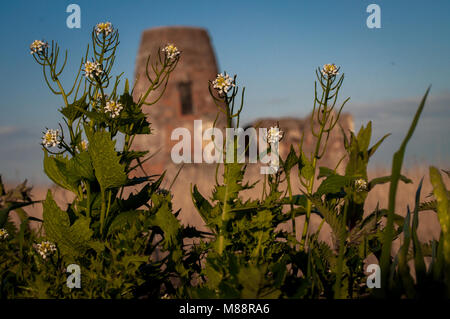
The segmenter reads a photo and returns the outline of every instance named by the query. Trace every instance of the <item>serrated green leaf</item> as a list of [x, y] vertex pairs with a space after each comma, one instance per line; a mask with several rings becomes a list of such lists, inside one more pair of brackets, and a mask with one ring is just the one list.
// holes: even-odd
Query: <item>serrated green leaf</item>
[[115, 142], [111, 138], [111, 134], [105, 131], [101, 131], [92, 133], [89, 128], [90, 127], [85, 126], [85, 131], [89, 141], [89, 146], [88, 150], [95, 171], [95, 175], [102, 189], [104, 190], [116, 187], [121, 187], [127, 182], [127, 176], [125, 172], [125, 166], [120, 163], [120, 158], [115, 149]]
[[90, 224], [90, 219], [86, 218], [78, 218], [71, 226], [68, 214], [60, 209], [54, 200], [50, 191], [48, 191], [46, 199], [43, 203], [43, 216], [45, 233], [49, 240], [53, 241], [56, 244], [62, 255], [75, 257], [84, 253], [89, 246], [88, 243], [93, 233], [89, 226]]
[[63, 188], [71, 191], [77, 194], [77, 184], [75, 179], [74, 181], [74, 176], [67, 174], [67, 170], [66, 168], [69, 162], [68, 158], [61, 155], [53, 155], [49, 156], [47, 151], [44, 149], [44, 171], [49, 178], [56, 184]]
[[282, 293], [277, 288], [273, 286], [270, 280], [266, 279], [266, 271], [265, 267], [261, 266], [251, 265], [247, 267], [241, 267], [237, 277], [238, 277], [239, 282], [242, 286], [241, 298], [246, 299], [257, 299], [261, 298], [268, 299], [276, 299]]
[[111, 234], [116, 231], [122, 230], [124, 228], [128, 226], [126, 225], [132, 225], [138, 218], [143, 212], [138, 210], [132, 210], [134, 211], [129, 211], [123, 212], [116, 216], [111, 223], [108, 229], [108, 233]]
[[[171, 210], [170, 201], [167, 200], [167, 196], [159, 203], [157, 211], [155, 215], [151, 216], [150, 220], [151, 226], [158, 226], [164, 233], [164, 240], [163, 247], [167, 249], [176, 242], [176, 238], [181, 227], [179, 221], [174, 215]], [[157, 195], [155, 193], [152, 198], [153, 203], [158, 203]]]
[[90, 180], [90, 181], [94, 181], [95, 179], [94, 171], [89, 154], [89, 152], [85, 151], [82, 152], [77, 154], [73, 157], [70, 160], [68, 164], [68, 169], [73, 172], [79, 178]]
[[353, 179], [353, 178], [345, 176], [343, 176], [335, 174], [336, 175], [331, 175], [326, 178], [321, 184], [317, 190], [317, 195], [330, 194], [339, 193], [344, 187], [349, 185]]

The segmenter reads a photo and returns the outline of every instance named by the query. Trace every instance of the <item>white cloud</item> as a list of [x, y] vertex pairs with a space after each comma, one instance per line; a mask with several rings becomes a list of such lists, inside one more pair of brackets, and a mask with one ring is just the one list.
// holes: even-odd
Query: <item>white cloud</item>
[[0, 126], [0, 136], [4, 136], [11, 135], [19, 131], [19, 128], [14, 126]]
[[[356, 129], [372, 120], [373, 134], [373, 141], [388, 133], [392, 133], [380, 149], [375, 158], [376, 160], [383, 161], [392, 158], [392, 153], [398, 149], [410, 126], [416, 111], [422, 98], [420, 95], [414, 98], [399, 99], [380, 101], [369, 104], [355, 103], [350, 104], [346, 110], [354, 116]], [[430, 92], [420, 119], [412, 139], [409, 143], [407, 149], [407, 156], [428, 162], [447, 161], [450, 157], [450, 113], [450, 93], [434, 94]]]

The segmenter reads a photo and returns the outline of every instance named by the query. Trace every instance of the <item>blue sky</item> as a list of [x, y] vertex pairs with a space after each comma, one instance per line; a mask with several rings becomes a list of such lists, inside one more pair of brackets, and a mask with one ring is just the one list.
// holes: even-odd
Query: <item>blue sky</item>
[[[89, 41], [92, 28], [99, 21], [110, 21], [119, 29], [121, 42], [115, 66], [116, 73], [125, 72], [124, 76], [133, 79], [135, 59], [142, 31], [155, 26], [174, 25], [200, 26], [209, 30], [221, 70], [238, 74], [238, 82], [246, 87], [247, 96], [243, 123], [262, 116], [305, 116], [310, 112], [313, 98], [315, 68], [329, 62], [336, 63], [346, 75], [342, 96], [352, 97], [345, 110], [354, 114], [356, 127], [372, 119], [376, 138], [387, 132], [393, 133], [375, 159], [377, 163], [390, 165], [392, 153], [401, 142], [421, 97], [428, 86], [432, 84], [430, 99], [415, 135], [415, 140], [408, 146], [408, 161], [426, 161], [431, 164], [448, 165], [450, 157], [449, 127], [450, 107], [450, 0], [419, 1], [394, 0], [386, 1], [339, 0], [307, 1], [234, 1], [218, 2], [194, 0], [190, 1], [75, 1], [49, 0], [45, 1], [18, 1], [3, 3], [0, 13], [0, 29], [3, 47], [0, 53], [2, 76], [0, 80], [0, 174], [10, 180], [27, 178], [33, 182], [47, 181], [42, 172], [42, 152], [39, 145], [42, 130], [46, 127], [55, 127], [60, 120], [57, 110], [62, 104], [61, 100], [50, 93], [43, 82], [41, 70], [29, 53], [29, 45], [34, 39], [57, 40], [61, 47], [69, 50], [68, 66], [63, 78], [67, 87]], [[66, 28], [66, 8], [71, 2], [81, 6], [81, 29]], [[366, 25], [367, 14], [366, 7], [374, 2], [381, 7], [381, 29], [369, 29]]]

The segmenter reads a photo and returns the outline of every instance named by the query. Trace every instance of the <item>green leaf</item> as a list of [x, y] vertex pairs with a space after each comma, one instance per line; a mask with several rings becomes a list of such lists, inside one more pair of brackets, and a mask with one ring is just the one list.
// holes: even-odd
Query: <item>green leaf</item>
[[170, 194], [166, 197], [160, 198], [163, 197], [154, 193], [152, 200], [155, 205], [159, 206], [159, 207], [155, 215], [151, 216], [150, 221], [150, 225], [159, 227], [164, 233], [164, 242], [163, 247], [167, 249], [171, 246], [176, 243], [176, 238], [181, 227], [179, 222], [172, 212], [169, 197], [170, 199]]
[[89, 154], [89, 152], [85, 151], [84, 151], [80, 153], [71, 158], [68, 164], [68, 169], [73, 172], [73, 174], [80, 178], [86, 179], [94, 182], [95, 178], [94, 171]]
[[212, 216], [212, 210], [213, 208], [209, 202], [209, 201], [204, 198], [198, 190], [197, 186], [195, 184], [191, 193], [192, 199], [194, 204], [196, 208], [200, 214], [205, 224], [209, 225], [214, 217], [216, 217], [217, 216]]
[[143, 113], [142, 108], [137, 105], [134, 101], [132, 96], [127, 92], [126, 92], [120, 96], [119, 101], [123, 106], [123, 109], [120, 116], [119, 121], [119, 131], [125, 134], [131, 135], [140, 134], [151, 134], [150, 125], [147, 120], [147, 116]]
[[307, 203], [307, 199], [305, 195], [293, 195], [292, 198], [292, 202], [289, 197], [285, 197], [281, 199], [281, 203], [284, 204], [290, 204], [297, 205], [301, 206], [306, 207]]
[[368, 156], [371, 157], [376, 151], [381, 144], [385, 139], [391, 135], [390, 133], [384, 136], [374, 145], [368, 150]]
[[207, 278], [206, 286], [211, 289], [216, 289], [219, 285], [222, 280], [223, 276], [218, 270], [216, 270], [213, 263], [208, 262], [205, 267], [204, 272]]
[[285, 172], [287, 172], [287, 173], [298, 163], [299, 159], [297, 156], [295, 151], [292, 145], [291, 145], [289, 154], [288, 155], [285, 162], [283, 164]]
[[68, 120], [73, 122], [73, 121], [82, 116], [82, 115], [88, 108], [88, 103], [86, 103], [86, 99], [87, 93], [80, 98], [80, 99], [75, 101], [67, 106], [63, 107], [60, 111]]
[[408, 132], [403, 141], [398, 151], [393, 156], [392, 170], [391, 174], [392, 178], [389, 191], [389, 204], [387, 221], [384, 232], [383, 244], [381, 258], [380, 262], [382, 278], [381, 286], [382, 285], [383, 292], [387, 289], [390, 276], [390, 270], [391, 250], [394, 232], [394, 224], [395, 206], [398, 183], [400, 179], [401, 169], [403, 162], [406, 147], [414, 132], [425, 104], [430, 88], [428, 88], [417, 110]]
[[319, 173], [318, 178], [327, 177], [331, 175], [335, 175], [336, 173], [335, 171], [329, 168], [325, 167], [320, 167], [319, 169]]
[[[379, 184], [384, 184], [390, 182], [392, 178], [391, 176], [382, 176], [384, 177], [379, 177], [372, 179], [369, 183], [369, 190], [373, 188], [375, 186]], [[403, 181], [404, 183], [408, 184], [412, 183], [412, 180], [402, 175], [400, 175], [399, 178], [399, 180]]]
[[417, 230], [419, 223], [419, 215], [420, 195], [423, 179], [420, 182], [420, 183], [416, 192], [415, 204], [415, 208], [413, 214], [413, 222], [411, 231], [412, 235], [415, 270], [417, 281], [419, 285], [423, 283], [425, 279], [426, 273], [426, 267], [424, 257], [422, 251], [422, 245], [418, 239]]
[[242, 286], [241, 298], [246, 299], [257, 299], [261, 298], [268, 299], [273, 299], [278, 298], [281, 293], [277, 288], [274, 288], [270, 280], [266, 279], [266, 271], [265, 267], [261, 266], [250, 265], [250, 266], [241, 268], [238, 274], [238, 278], [239, 282]]
[[303, 178], [304, 178], [307, 180], [311, 179], [314, 175], [314, 169], [311, 163], [303, 153], [303, 151], [299, 163], [299, 172]]
[[360, 151], [361, 150], [366, 150], [369, 148], [372, 131], [372, 123], [373, 122], [369, 121], [365, 129], [363, 126], [358, 133], [357, 138]]
[[50, 191], [48, 191], [46, 199], [43, 203], [43, 216], [45, 233], [49, 240], [55, 242], [62, 255], [65, 255], [75, 257], [83, 254], [89, 247], [89, 241], [93, 233], [89, 226], [91, 220], [85, 217], [79, 218], [71, 225], [68, 214], [60, 209], [54, 200]]
[[443, 245], [443, 251], [445, 258], [446, 264], [450, 266], [450, 212], [449, 201], [446, 188], [438, 169], [432, 166], [431, 166], [429, 170], [431, 183], [433, 187], [433, 193], [436, 199], [437, 206], [437, 210], [439, 221], [441, 227], [442, 237], [440, 245]]
[[132, 225], [144, 211], [134, 210], [133, 211], [129, 211], [123, 212], [117, 215], [113, 220], [110, 225], [108, 229], [108, 233], [110, 234], [116, 231], [119, 231], [123, 229], [129, 225]]
[[344, 187], [349, 185], [354, 179], [350, 177], [338, 175], [339, 174], [334, 174], [336, 175], [331, 175], [324, 180], [321, 184], [317, 190], [318, 195], [339, 193]]
[[89, 146], [88, 150], [95, 171], [95, 175], [102, 189], [104, 190], [116, 187], [121, 187], [127, 182], [127, 176], [125, 173], [125, 166], [120, 163], [120, 158], [115, 149], [115, 141], [112, 140], [110, 133], [105, 131], [93, 132], [90, 131], [89, 127], [85, 126], [85, 131], [89, 141]]
[[55, 155], [49, 156], [47, 151], [44, 149], [44, 171], [49, 178], [56, 184], [63, 188], [71, 191], [77, 193], [78, 189], [78, 185], [72, 174], [68, 174], [68, 170], [66, 168], [69, 163], [69, 159], [60, 155]]
[[337, 239], [344, 241], [347, 235], [345, 224], [341, 215], [337, 215], [335, 211], [331, 209], [324, 203], [323, 203], [321, 199], [314, 196], [310, 196], [310, 200], [319, 211], [327, 223], [331, 228]]
[[404, 240], [403, 244], [400, 248], [398, 256], [398, 264], [400, 277], [404, 288], [408, 298], [413, 298], [415, 289], [414, 288], [414, 282], [412, 277], [410, 273], [410, 269], [408, 265], [408, 254], [411, 241], [410, 213], [409, 206], [407, 212], [403, 228]]

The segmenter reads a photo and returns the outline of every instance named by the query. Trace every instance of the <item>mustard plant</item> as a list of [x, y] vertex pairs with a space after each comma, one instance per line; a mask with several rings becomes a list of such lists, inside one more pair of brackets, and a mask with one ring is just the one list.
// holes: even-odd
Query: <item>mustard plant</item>
[[[63, 84], [60, 77], [67, 63], [67, 50], [60, 65], [60, 46], [54, 40], [50, 45], [40, 40], [34, 41], [30, 47], [33, 58], [42, 67], [44, 80], [51, 92], [62, 97], [63, 105], [59, 110], [63, 120], [59, 127], [45, 130], [41, 143], [44, 151], [44, 171], [54, 183], [74, 194], [74, 199], [66, 209], [59, 208], [50, 191], [43, 202], [43, 228], [28, 239], [35, 241], [28, 245], [30, 255], [33, 260], [25, 287], [14, 292], [25, 297], [66, 298], [100, 298], [160, 297], [161, 292], [168, 293], [174, 291], [174, 280], [189, 281], [190, 272], [182, 264], [188, 253], [183, 239], [187, 236], [199, 236], [194, 229], [183, 227], [177, 219], [178, 212], [173, 212], [170, 192], [159, 187], [165, 175], [136, 177], [134, 171], [150, 158], [147, 151], [136, 151], [132, 149], [133, 140], [137, 134], [151, 134], [150, 125], [142, 111], [142, 105], [155, 103], [163, 94], [169, 79], [181, 56], [177, 48], [170, 44], [156, 52], [156, 56], [147, 73], [149, 85], [144, 94], [135, 101], [126, 79], [123, 91], [119, 94], [119, 86], [122, 74], [113, 77], [112, 72], [119, 43], [119, 32], [109, 22], [96, 24], [91, 35], [92, 44], [81, 61], [73, 84], [67, 89]], [[69, 264], [78, 264], [81, 270], [81, 287], [69, 288], [65, 283], [67, 276], [66, 269]], [[156, 99], [148, 100], [149, 94], [158, 89]], [[127, 197], [124, 190], [139, 187]], [[123, 139], [123, 144], [119, 150], [117, 140]], [[146, 65], [149, 69], [150, 57]]]

